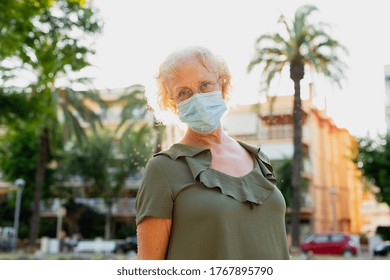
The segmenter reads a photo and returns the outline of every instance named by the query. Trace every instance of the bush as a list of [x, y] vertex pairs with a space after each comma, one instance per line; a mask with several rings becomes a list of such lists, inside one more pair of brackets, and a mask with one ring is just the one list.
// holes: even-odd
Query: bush
[[377, 234], [384, 240], [390, 240], [390, 226], [378, 226], [376, 230], [376, 234]]

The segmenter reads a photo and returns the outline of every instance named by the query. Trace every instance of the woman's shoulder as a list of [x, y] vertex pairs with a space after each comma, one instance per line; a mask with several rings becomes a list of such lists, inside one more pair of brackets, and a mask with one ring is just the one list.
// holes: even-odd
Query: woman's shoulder
[[241, 141], [237, 141], [240, 145], [248, 150], [248, 151], [257, 156], [263, 161], [267, 163], [270, 163], [270, 161], [268, 157], [262, 150], [260, 146], [256, 146], [251, 144], [247, 144], [247, 143]]
[[183, 165], [182, 159], [185, 159], [187, 157], [196, 157], [204, 151], [210, 151], [206, 148], [196, 147], [178, 143], [173, 145], [167, 149], [154, 154], [147, 162], [146, 169], [155, 169], [157, 168], [163, 170], [170, 170], [177, 167]]

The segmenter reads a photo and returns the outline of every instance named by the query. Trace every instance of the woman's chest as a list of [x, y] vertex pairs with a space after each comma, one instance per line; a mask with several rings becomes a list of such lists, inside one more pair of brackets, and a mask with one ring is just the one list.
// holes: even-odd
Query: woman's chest
[[[208, 219], [213, 222], [239, 220], [244, 217], [251, 217], [255, 219], [270, 217], [274, 215], [283, 216], [285, 212], [285, 204], [282, 194], [275, 188], [274, 192], [263, 193], [261, 188], [257, 189], [262, 200], [260, 204], [247, 201], [243, 201], [237, 194], [241, 191], [246, 192], [256, 192], [256, 190], [244, 189], [233, 192], [224, 186], [219, 187], [209, 188], [199, 182], [192, 185], [186, 188], [176, 197], [174, 205], [174, 218], [176, 221], [181, 220], [189, 220], [201, 223]], [[234, 186], [238, 188], [243, 188], [243, 186]]]
[[236, 177], [240, 177], [244, 176], [250, 172], [251, 172], [254, 167], [254, 158], [249, 153], [244, 150], [228, 151], [221, 151], [211, 150], [212, 156], [210, 167], [211, 168], [231, 176]]

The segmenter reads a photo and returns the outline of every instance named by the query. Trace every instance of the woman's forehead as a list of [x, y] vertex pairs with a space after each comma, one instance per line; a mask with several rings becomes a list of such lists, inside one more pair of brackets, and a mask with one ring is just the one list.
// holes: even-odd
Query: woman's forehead
[[172, 74], [172, 78], [181, 80], [184, 79], [193, 79], [212, 76], [216, 74], [212, 71], [207, 67], [206, 67], [200, 59], [196, 57], [191, 57], [186, 59], [185, 59], [178, 61], [178, 62]]
[[205, 80], [206, 79], [213, 79], [217, 74], [206, 67], [201, 59], [194, 55], [188, 57], [182, 58], [176, 62], [175, 66], [169, 77], [166, 82], [167, 89], [171, 92], [175, 91], [179, 88], [185, 87]]

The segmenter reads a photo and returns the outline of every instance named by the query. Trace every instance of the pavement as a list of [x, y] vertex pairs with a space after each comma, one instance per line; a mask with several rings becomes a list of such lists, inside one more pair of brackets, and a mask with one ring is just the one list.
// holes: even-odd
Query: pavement
[[[68, 253], [48, 254], [44, 254], [39, 251], [33, 254], [29, 254], [23, 251], [7, 253], [9, 252], [0, 252], [0, 260], [137, 260], [137, 254], [133, 252], [126, 254], [99, 254], [95, 253], [91, 254], [85, 253], [74, 253], [72, 252]], [[362, 251], [359, 256], [345, 257], [341, 256], [327, 255], [314, 255], [308, 256], [302, 253], [297, 253], [292, 255], [291, 258], [293, 260], [385, 260], [383, 259], [390, 260], [390, 256], [386, 257], [375, 257], [371, 255], [366, 251]]]
[[136, 260], [137, 258], [136, 253], [131, 252], [127, 254], [117, 254], [109, 253], [111, 254], [85, 253], [66, 253], [48, 254], [44, 254], [39, 251], [32, 254], [21, 251], [15, 252], [10, 253], [6, 252], [0, 252], [0, 260]]

